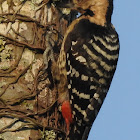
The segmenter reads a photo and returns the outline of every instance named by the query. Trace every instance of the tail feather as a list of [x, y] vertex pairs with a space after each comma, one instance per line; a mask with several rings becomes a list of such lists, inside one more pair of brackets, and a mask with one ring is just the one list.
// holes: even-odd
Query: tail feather
[[77, 124], [73, 124], [71, 127], [71, 131], [70, 132], [67, 140], [87, 140], [88, 138], [89, 133], [91, 128], [91, 126], [88, 126], [83, 123], [75, 123]]

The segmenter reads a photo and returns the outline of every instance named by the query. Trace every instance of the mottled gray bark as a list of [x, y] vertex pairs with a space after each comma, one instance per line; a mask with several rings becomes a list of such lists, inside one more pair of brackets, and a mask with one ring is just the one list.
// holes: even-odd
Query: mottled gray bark
[[55, 51], [54, 56], [58, 56], [62, 40], [67, 27], [70, 22], [75, 16], [75, 14], [72, 18], [73, 13], [63, 16], [62, 13], [65, 9], [59, 9], [56, 5], [52, 3], [48, 0], [0, 0], [0, 139], [9, 140], [37, 140], [41, 139], [44, 140], [65, 139], [66, 131], [64, 122], [61, 115], [58, 110], [57, 103], [57, 93], [55, 89], [49, 89], [51, 83], [48, 78], [48, 73], [44, 71], [43, 51], [51, 44]]

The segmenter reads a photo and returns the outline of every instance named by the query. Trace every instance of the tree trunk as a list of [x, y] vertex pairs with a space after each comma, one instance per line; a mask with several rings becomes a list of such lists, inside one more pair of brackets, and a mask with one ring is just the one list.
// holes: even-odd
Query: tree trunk
[[65, 9], [61, 9], [57, 7], [54, 3], [49, 0], [0, 0], [0, 139], [5, 140], [62, 140], [66, 138], [66, 126], [61, 114], [58, 110], [57, 101], [57, 93], [55, 89], [51, 89], [51, 82], [48, 77], [49, 77], [48, 73], [44, 71], [44, 66], [43, 53], [50, 43], [54, 48], [56, 58], [57, 58], [60, 48], [63, 37], [69, 23], [74, 19], [76, 14], [72, 12], [68, 14], [68, 8], [66, 11], [67, 15], [62, 14]]

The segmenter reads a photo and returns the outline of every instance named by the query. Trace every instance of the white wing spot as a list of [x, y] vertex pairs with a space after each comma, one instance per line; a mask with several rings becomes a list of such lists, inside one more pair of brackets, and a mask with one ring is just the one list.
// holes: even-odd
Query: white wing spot
[[89, 122], [89, 119], [87, 118], [83, 119], [87, 122]]
[[72, 84], [72, 80], [70, 80], [70, 84]]
[[71, 84], [69, 84], [68, 87], [68, 89], [71, 89]]
[[96, 89], [96, 87], [92, 85], [90, 86], [90, 90], [95, 89]]
[[96, 71], [96, 72], [100, 77], [104, 75], [98, 68]]
[[105, 79], [101, 78], [100, 80], [99, 78], [99, 82], [102, 84], [105, 84], [106, 83]]
[[95, 93], [94, 96], [94, 97], [97, 101], [99, 97], [99, 94]]
[[88, 106], [88, 107], [90, 110], [94, 110], [93, 105], [92, 107], [90, 103]]
[[81, 75], [81, 80], [86, 81], [88, 81], [89, 77], [84, 75]]
[[89, 42], [89, 43], [93, 43], [93, 39], [92, 38]]
[[[78, 52], [74, 53], [72, 53], [73, 56], [77, 56], [78, 54]], [[71, 48], [71, 50], [72, 50], [72, 49]]]
[[67, 53], [67, 58], [69, 58], [69, 53]]
[[76, 69], [72, 68], [71, 76], [75, 75], [75, 77], [79, 77], [80, 74], [79, 73]]
[[73, 101], [74, 98], [71, 94], [71, 98]]
[[70, 104], [72, 104], [72, 100], [70, 100]]
[[91, 82], [95, 80], [93, 77], [90, 77], [90, 80]]
[[72, 72], [73, 74], [77, 72], [76, 71], [73, 67], [72, 69]]
[[70, 60], [68, 60], [68, 65], [70, 65]]
[[82, 56], [78, 56], [77, 58], [76, 56], [76, 60], [77, 60], [82, 63], [86, 63], [86, 59]]
[[75, 77], [79, 77], [79, 75], [80, 75], [78, 71], [76, 71], [75, 76]]
[[77, 41], [72, 41], [72, 45], [76, 45], [77, 43]]
[[70, 75], [71, 74], [71, 70], [70, 69], [67, 73], [67, 75]]
[[103, 101], [99, 98], [99, 94], [95, 93], [94, 96], [94, 97], [98, 102], [100, 105], [102, 102]]
[[76, 114], [74, 110], [73, 113], [74, 116]]

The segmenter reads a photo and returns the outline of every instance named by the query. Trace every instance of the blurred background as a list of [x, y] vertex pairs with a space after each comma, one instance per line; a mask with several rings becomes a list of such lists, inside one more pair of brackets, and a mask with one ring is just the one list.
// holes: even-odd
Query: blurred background
[[120, 55], [116, 72], [112, 82], [112, 84], [106, 99], [92, 127], [88, 140], [140, 140], [140, 0], [114, 0], [114, 11], [112, 19], [112, 23], [113, 23], [119, 35], [120, 43]]

